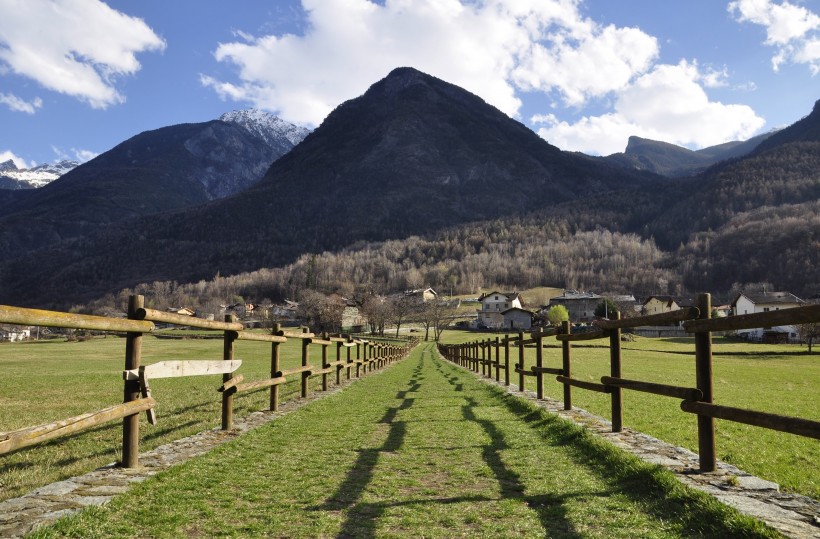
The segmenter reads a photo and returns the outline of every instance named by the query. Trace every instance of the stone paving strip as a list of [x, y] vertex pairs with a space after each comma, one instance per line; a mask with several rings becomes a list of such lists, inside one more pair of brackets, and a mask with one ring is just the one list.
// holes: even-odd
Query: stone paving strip
[[[696, 453], [627, 428], [620, 433], [612, 433], [609, 421], [577, 408], [570, 411], [563, 410], [563, 403], [551, 399], [537, 400], [534, 392], [521, 393], [513, 386], [507, 386], [476, 374], [483, 382], [500, 386], [509, 393], [532, 401], [549, 411], [585, 428], [645, 461], [662, 466], [672, 471], [681, 482], [711, 495], [740, 512], [763, 521], [787, 537], [798, 539], [820, 539], [820, 502], [805, 496], [780, 492], [777, 484], [751, 475], [731, 465], [719, 461], [717, 472], [698, 473], [699, 461]], [[112, 464], [83, 475], [48, 485], [21, 497], [0, 502], [0, 538], [18, 538], [33, 530], [89, 506], [105, 504], [114, 496], [127, 490], [130, 484], [142, 481], [170, 467], [207, 452], [214, 447], [250, 430], [300, 408], [309, 402], [335, 393], [358, 380], [352, 379], [326, 392], [315, 392], [307, 398], [284, 402], [278, 412], [256, 412], [245, 418], [235, 420], [235, 430], [228, 432], [215, 428], [165, 445], [140, 455], [140, 467], [131, 469], [119, 468]]]

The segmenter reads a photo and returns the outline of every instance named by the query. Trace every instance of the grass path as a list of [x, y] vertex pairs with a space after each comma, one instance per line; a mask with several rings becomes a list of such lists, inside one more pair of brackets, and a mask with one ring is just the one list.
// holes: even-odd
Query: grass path
[[103, 508], [93, 508], [39, 532], [32, 537], [359, 537], [775, 537], [764, 525], [742, 516], [704, 495], [687, 490], [665, 471], [645, 464], [532, 405], [479, 382], [470, 374], [438, 358], [433, 344], [423, 344], [407, 360], [247, 434], [203, 456], [146, 481]]

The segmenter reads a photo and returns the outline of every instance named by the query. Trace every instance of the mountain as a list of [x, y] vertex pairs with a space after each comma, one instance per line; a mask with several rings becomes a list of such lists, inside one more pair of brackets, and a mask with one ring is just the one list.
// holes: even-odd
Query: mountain
[[[515, 214], [596, 194], [650, 185], [647, 176], [605, 164], [598, 164], [553, 147], [529, 129], [463, 89], [410, 68], [398, 68], [362, 95], [337, 107], [320, 126], [290, 152], [273, 163], [261, 181], [238, 194], [188, 210], [130, 222], [122, 227], [110, 227], [91, 238], [58, 246], [51, 251], [23, 256], [3, 266], [1, 300], [32, 300], [33, 284], [43, 293], [35, 301], [47, 301], [57, 289], [81, 298], [148, 280], [167, 278], [193, 280], [289, 262], [304, 252], [334, 250], [361, 240], [376, 240], [425, 233], [458, 223]], [[165, 167], [179, 164], [179, 155]]]
[[18, 169], [12, 160], [0, 163], [0, 189], [29, 189], [42, 187], [55, 180], [80, 165], [77, 161], [63, 160], [53, 163], [40, 165], [27, 169]]
[[734, 141], [698, 150], [692, 150], [672, 144], [633, 136], [629, 138], [626, 150], [622, 153], [613, 154], [598, 159], [630, 169], [643, 170], [667, 177], [676, 177], [693, 176], [722, 161], [739, 157], [749, 154], [762, 142], [774, 134], [770, 132], [757, 136], [745, 141]]
[[255, 111], [247, 119], [175, 125], [141, 133], [67, 173], [57, 180], [18, 199], [13, 204], [0, 202], [0, 255], [6, 257], [95, 232], [101, 227], [133, 218], [191, 207], [236, 193], [258, 181], [273, 162], [290, 149], [303, 133], [294, 126], [289, 126], [266, 114]]
[[268, 146], [282, 155], [288, 152], [308, 135], [311, 131], [306, 128], [289, 123], [273, 115], [257, 109], [246, 109], [223, 114], [218, 119], [224, 122], [234, 123], [243, 127], [257, 137], [265, 141]]

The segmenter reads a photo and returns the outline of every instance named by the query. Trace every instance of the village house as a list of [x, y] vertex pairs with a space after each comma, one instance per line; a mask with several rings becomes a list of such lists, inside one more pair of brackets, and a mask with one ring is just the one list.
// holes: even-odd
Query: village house
[[644, 315], [652, 315], [670, 312], [693, 306], [694, 304], [693, 300], [691, 299], [666, 295], [651, 295], [644, 301], [642, 310]]
[[16, 342], [26, 340], [31, 338], [31, 329], [17, 326], [2, 326], [0, 329], [0, 342]]
[[503, 327], [509, 329], [514, 329], [527, 330], [531, 329], [534, 315], [532, 312], [518, 307], [513, 307], [502, 312], [501, 314], [503, 318]]
[[596, 308], [605, 298], [595, 293], [581, 292], [574, 290], [565, 290], [562, 295], [551, 298], [549, 302], [549, 307], [556, 305], [562, 305], [567, 309], [570, 323], [583, 323], [590, 322], [595, 319], [594, 312]]
[[[734, 315], [740, 315], [774, 311], [798, 307], [805, 305], [805, 301], [788, 292], [768, 292], [764, 289], [759, 292], [744, 291], [738, 294], [731, 304]], [[751, 340], [765, 342], [798, 342], [797, 329], [793, 326], [774, 326], [776, 327], [759, 328], [737, 331], [738, 336]]]
[[438, 295], [436, 291], [430, 287], [424, 289], [420, 289], [408, 290], [404, 292], [405, 297], [415, 299], [423, 303], [436, 299]]
[[479, 327], [496, 328], [506, 327], [503, 312], [513, 308], [521, 309], [522, 305], [520, 296], [517, 292], [505, 293], [494, 291], [487, 294], [483, 294], [478, 298], [481, 308], [478, 312], [478, 316], [477, 323]]

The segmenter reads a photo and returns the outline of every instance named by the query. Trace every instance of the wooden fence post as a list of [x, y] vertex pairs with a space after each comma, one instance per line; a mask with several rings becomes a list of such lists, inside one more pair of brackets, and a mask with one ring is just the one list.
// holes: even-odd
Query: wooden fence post
[[[612, 377], [622, 378], [621, 355], [621, 329], [610, 330], [610, 351], [611, 367], [610, 372]], [[621, 387], [611, 387], [611, 412], [612, 432], [622, 432], [623, 424], [623, 396]], [[621, 319], [620, 313], [616, 313], [615, 321]]]
[[505, 364], [504, 368], [505, 374], [505, 386], [510, 386], [510, 354], [509, 339], [509, 335], [505, 335], [504, 344]]
[[[271, 342], [271, 378], [275, 378], [277, 373], [280, 371], [280, 343], [276, 342]], [[271, 386], [270, 395], [270, 411], [277, 411], [279, 407], [279, 384]], [[274, 323], [272, 329], [272, 334], [278, 335], [281, 327], [279, 323]]]
[[[711, 332], [707, 331], [695, 332], [696, 362], [696, 386], [703, 394], [702, 402], [713, 403], [712, 350], [712, 343]], [[700, 471], [709, 472], [716, 470], [715, 425], [714, 417], [709, 416], [697, 415], [698, 427], [698, 438]], [[699, 312], [699, 319], [711, 319], [711, 297], [709, 293], [698, 294], [697, 305]]]
[[537, 399], [542, 400], [544, 397], [544, 373], [539, 369], [543, 368], [543, 337], [539, 334], [535, 339], [536, 351], [536, 366], [538, 370], [536, 373], [536, 381]]
[[355, 370], [355, 374], [356, 378], [360, 378], [361, 374], [361, 370], [360, 372], [361, 365], [360, 361], [362, 360], [361, 355], [361, 344], [363, 343], [357, 343], [356, 346], [356, 360], [358, 361], [356, 364]]
[[[231, 430], [233, 427], [233, 401], [234, 391], [224, 391], [222, 394], [222, 409], [221, 426], [222, 430]], [[225, 331], [223, 339], [223, 360], [231, 362], [234, 358], [234, 343], [236, 332], [230, 331]], [[234, 322], [235, 318], [233, 314], [226, 314], [224, 318], [225, 322]], [[223, 376], [223, 384], [232, 378], [232, 373], [225, 373]]]
[[[139, 443], [139, 413], [123, 417], [122, 467], [131, 468], [138, 466]], [[136, 369], [140, 367], [141, 355], [142, 333], [132, 332], [126, 332], [125, 370]], [[124, 402], [130, 402], [140, 398], [140, 384], [138, 380], [131, 381], [127, 380], [124, 383]], [[128, 301], [128, 319], [135, 319], [137, 310], [144, 307], [144, 297], [140, 295], [131, 295]]]
[[524, 369], [525, 353], [523, 339], [524, 341], [524, 336], [523, 332], [519, 332], [518, 337], [518, 343], [519, 361], [518, 366], [519, 374], [519, 391], [523, 392], [525, 389], [525, 380]]
[[500, 338], [497, 336], [495, 339], [495, 378], [496, 382], [500, 382]]
[[[309, 353], [310, 339], [302, 339], [302, 366], [305, 367], [309, 364]], [[308, 393], [308, 382], [310, 373], [306, 372], [302, 372], [301, 375], [301, 393], [300, 391], [301, 398], [306, 398]], [[303, 333], [307, 333], [307, 331], [303, 330]]]
[[[326, 372], [329, 368], [328, 355], [328, 345], [322, 343], [322, 370]], [[328, 373], [323, 371], [322, 376], [322, 391], [328, 391]], [[326, 341], [328, 340], [329, 336], [327, 332], [322, 333], [322, 339]]]
[[[562, 366], [565, 378], [571, 378], [571, 343], [568, 341], [562, 341]], [[571, 386], [568, 384], [564, 384], [563, 390], [564, 410], [572, 410], [572, 403]], [[564, 334], [569, 335], [571, 331], [571, 327], [569, 321], [564, 321], [562, 324], [562, 329]]]

